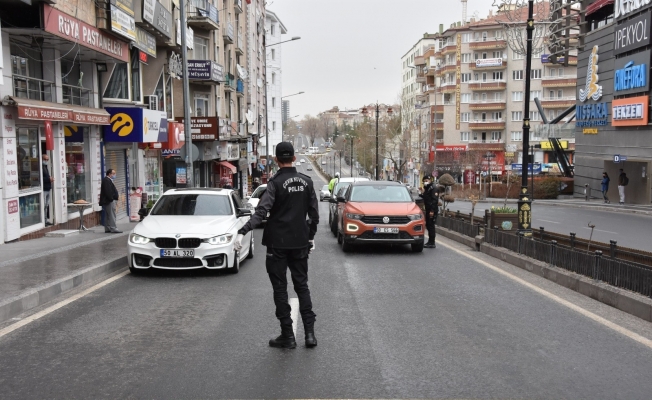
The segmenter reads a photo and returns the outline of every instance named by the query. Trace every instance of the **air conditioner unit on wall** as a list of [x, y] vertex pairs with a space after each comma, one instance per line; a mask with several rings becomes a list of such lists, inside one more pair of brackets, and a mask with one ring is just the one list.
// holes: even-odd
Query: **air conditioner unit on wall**
[[158, 104], [159, 104], [157, 95], [152, 95], [148, 96], [144, 96], [144, 103], [147, 104], [149, 109], [152, 110], [158, 111]]

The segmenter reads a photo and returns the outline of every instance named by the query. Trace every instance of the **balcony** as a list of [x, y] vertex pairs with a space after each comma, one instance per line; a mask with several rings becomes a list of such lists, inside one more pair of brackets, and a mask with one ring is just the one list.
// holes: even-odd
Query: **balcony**
[[469, 121], [469, 129], [474, 130], [505, 130], [505, 119], [486, 119], [484, 120], [475, 120]]
[[443, 119], [435, 119], [433, 122], [434, 129], [437, 130], [443, 130], [444, 128], [444, 123]]
[[576, 96], [567, 96], [565, 97], [547, 97], [540, 99], [542, 107], [548, 109], [563, 108], [567, 108], [576, 105]]
[[472, 50], [484, 50], [503, 49], [507, 48], [507, 43], [505, 39], [496, 39], [492, 40], [484, 39], [486, 40], [480, 39], [479, 40], [470, 42], [468, 47]]
[[444, 93], [454, 93], [456, 90], [456, 83], [452, 82], [447, 82], [445, 83], [441, 83], [439, 88], [439, 92]]
[[444, 106], [455, 106], [455, 101], [447, 100], [446, 99], [443, 103]]
[[457, 65], [455, 64], [457, 63], [453, 63], [449, 64], [445, 64], [439, 67], [438, 69], [438, 73], [443, 74], [456, 72]]
[[470, 81], [468, 82], [470, 90], [479, 91], [487, 91], [506, 90], [506, 81], [503, 79], [488, 79], [481, 81]]
[[473, 100], [469, 102], [469, 109], [472, 111], [479, 111], [504, 110], [506, 107], [506, 99], [489, 99], [487, 100]]
[[87, 107], [93, 107], [91, 90], [82, 87], [62, 84], [62, 94], [63, 104], [77, 105]]
[[238, 34], [237, 39], [235, 51], [237, 55], [243, 55], [244, 53], [244, 42], [243, 38], [241, 34]]
[[419, 69], [417, 69], [416, 82], [419, 83], [426, 83], [427, 79], [423, 70]]
[[414, 61], [414, 65], [417, 66], [423, 66], [426, 64], [426, 60], [424, 56], [416, 56]]
[[230, 22], [228, 22], [223, 34], [223, 37], [225, 44], [233, 44], [235, 39], [235, 32], [233, 24]]
[[225, 76], [225, 81], [224, 79], [225, 86], [225, 90], [231, 92], [235, 91], [237, 87], [237, 83], [234, 75], [229, 73], [228, 72]]
[[456, 52], [457, 47], [456, 43], [452, 42], [448, 43], [446, 43], [446, 44], [441, 50], [441, 54], [443, 55]]
[[[494, 151], [505, 151], [505, 140], [501, 138], [502, 139], [475, 139], [469, 140], [468, 148], [469, 150]], [[492, 168], [496, 167], [500, 169], [500, 166], [493, 165]]]
[[187, 4], [187, 18], [189, 26], [205, 30], [215, 30], [219, 29], [218, 9], [207, 0], [190, 0]]
[[243, 80], [239, 79], [237, 79], [236, 88], [236, 94], [241, 97], [244, 97], [244, 84]]
[[444, 108], [443, 105], [435, 105], [433, 108], [433, 112], [438, 113], [442, 113], [444, 112]]
[[416, 101], [428, 101], [429, 99], [429, 94], [426, 92], [418, 92], [415, 97]]
[[[507, 61], [503, 58], [501, 63], [497, 62], [494, 64], [489, 63], [486, 61], [481, 61], [482, 59], [471, 62], [467, 64], [470, 70], [496, 70], [505, 69], [507, 65]], [[480, 63], [476, 62], [480, 60]]]
[[542, 87], [550, 87], [548, 88], [557, 87], [577, 87], [577, 80], [576, 75], [563, 75], [561, 76], [548, 76], [542, 77]]
[[243, 13], [243, 5], [242, 0], [234, 0], [234, 6], [235, 12], [236, 14], [240, 14]]
[[13, 92], [15, 97], [51, 102], [56, 102], [56, 98], [54, 82], [17, 75], [13, 75]]

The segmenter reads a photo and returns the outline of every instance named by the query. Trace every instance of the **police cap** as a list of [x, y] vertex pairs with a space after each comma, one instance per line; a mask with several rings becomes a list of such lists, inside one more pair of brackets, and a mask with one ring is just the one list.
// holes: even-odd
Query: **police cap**
[[294, 156], [294, 150], [293, 145], [289, 142], [280, 142], [276, 147], [276, 157], [290, 157]]

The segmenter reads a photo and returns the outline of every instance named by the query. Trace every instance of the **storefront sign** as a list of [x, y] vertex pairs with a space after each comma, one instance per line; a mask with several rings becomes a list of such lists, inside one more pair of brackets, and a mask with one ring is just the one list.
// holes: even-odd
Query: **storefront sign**
[[652, 13], [649, 11], [643, 14], [625, 22], [622, 24], [617, 26], [614, 35], [614, 56], [650, 44], [651, 25], [650, 25]]
[[[554, 149], [550, 141], [541, 141], [540, 144], [542, 150], [552, 150]], [[568, 144], [569, 144], [567, 140], [560, 140], [559, 142], [561, 146], [562, 149], [568, 149]]]
[[460, 152], [467, 151], [468, 147], [469, 146], [463, 145], [439, 145], [437, 146], [436, 147], [436, 151], [439, 152]]
[[137, 48], [141, 50], [151, 57], [156, 58], [156, 41], [155, 37], [140, 27], [136, 27], [136, 40], [135, 44]]
[[485, 67], [491, 67], [502, 66], [503, 62], [503, 58], [491, 58], [487, 59], [477, 59], [476, 62], [476, 67], [480, 68]]
[[232, 136], [231, 125], [230, 120], [226, 119], [220, 119], [219, 122], [219, 136], [220, 140], [223, 140], [228, 139]]
[[168, 121], [168, 141], [165, 143], [163, 143], [162, 149], [173, 150], [179, 149], [184, 146], [185, 140], [184, 125], [178, 122]]
[[110, 56], [124, 62], [129, 62], [129, 44], [95, 28], [44, 3], [43, 8], [44, 12], [43, 17], [44, 25], [43, 29], [48, 32], [88, 48]]
[[6, 205], [5, 224], [6, 228], [5, 233], [5, 241], [14, 240], [20, 238], [20, 220], [19, 205], [19, 201], [16, 197], [16, 199], [10, 199], [6, 200]]
[[622, 99], [613, 100], [612, 105], [612, 126], [639, 126], [648, 124], [648, 116], [649, 96], [641, 96]]
[[134, 0], [111, 0], [110, 2], [112, 6], [116, 6], [118, 8], [122, 11], [133, 17], [134, 15]]
[[[194, 43], [194, 32], [190, 27], [186, 27], [186, 42], [187, 48], [192, 49], [193, 49]], [[176, 19], [177, 31], [177, 43], [180, 47], [182, 42], [181, 35], [181, 26], [180, 19]]]
[[644, 92], [648, 92], [650, 87], [648, 74], [651, 52], [648, 50], [641, 53], [615, 60], [614, 69], [614, 90], [616, 95], [620, 95]]
[[110, 125], [110, 116], [104, 112], [99, 114], [84, 112], [73, 111], [73, 122], [82, 124], [103, 125]]
[[598, 71], [598, 62], [599, 58], [598, 54], [599, 46], [595, 45], [593, 48], [589, 58], [587, 69], [586, 85], [584, 89], [579, 89], [579, 97], [581, 102], [585, 102], [589, 98], [597, 102], [602, 96], [602, 86], [597, 84], [599, 80]]
[[585, 134], [598, 134], [598, 129], [596, 128], [583, 128], [582, 133]]
[[65, 125], [64, 128], [64, 138], [66, 143], [72, 142], [75, 143], [79, 143], [84, 141], [84, 132], [87, 128], [75, 125]]
[[461, 34], [457, 34], [456, 49], [456, 87], [455, 91], [456, 113], [456, 129], [459, 130], [460, 129], [461, 115], [461, 57], [462, 45]]
[[23, 119], [59, 121], [73, 121], [73, 114], [72, 110], [49, 108], [33, 107], [35, 106], [18, 105], [18, 117]]
[[576, 105], [576, 127], [583, 127], [608, 126], [608, 111], [607, 102], [593, 104], [581, 105]]
[[[211, 141], [218, 140], [218, 117], [191, 117], [191, 133], [193, 141]], [[182, 119], [181, 123], [185, 122]]]
[[6, 198], [17, 197], [19, 193], [17, 149], [17, 138], [3, 138], [3, 154], [4, 152], [3, 163], [4, 170], [3, 183], [4, 188], [3, 196]]
[[223, 71], [222, 66], [212, 61], [208, 60], [188, 60], [188, 73], [189, 79], [196, 80], [214, 81], [217, 82], [223, 80]]
[[135, 21], [133, 17], [127, 14], [115, 6], [111, 5], [111, 23], [112, 31], [127, 38], [131, 40], [136, 40]]
[[652, 0], [614, 0], [614, 15], [616, 19], [620, 19], [625, 17], [630, 14], [634, 13], [652, 3]]
[[110, 125], [104, 127], [104, 140], [107, 142], [121, 142], [144, 143], [167, 142], [168, 138], [168, 126], [166, 113], [161, 111], [148, 110], [139, 108], [113, 107], [105, 109], [111, 114]]
[[161, 3], [155, 0], [143, 0], [142, 16], [142, 20], [148, 23], [158, 31], [160, 32], [168, 38], [172, 39], [172, 30], [173, 26], [172, 15]]
[[172, 52], [171, 53], [168, 64], [168, 71], [172, 77], [177, 78], [181, 78], [183, 75], [182, 64], [180, 55], [176, 53]]
[[236, 143], [228, 143], [227, 146], [228, 158], [226, 159], [231, 160], [238, 160], [239, 158], [239, 145]]
[[[541, 171], [542, 167], [540, 163], [535, 163], [534, 165], [530, 163], [529, 165], [528, 163], [528, 173], [531, 174], [537, 175], [541, 173]], [[522, 173], [522, 164], [518, 164], [515, 163], [511, 164], [511, 170], [516, 174], [521, 175]]]

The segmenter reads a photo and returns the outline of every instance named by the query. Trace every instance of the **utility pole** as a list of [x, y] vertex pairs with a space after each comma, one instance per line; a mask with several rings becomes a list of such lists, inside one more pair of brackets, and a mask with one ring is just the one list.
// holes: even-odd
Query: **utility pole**
[[191, 130], [190, 112], [189, 91], [188, 69], [187, 56], [187, 25], [185, 0], [180, 0], [180, 16], [181, 36], [182, 74], [183, 74], [182, 78], [184, 110], [184, 126], [186, 154], [186, 171], [187, 187], [194, 187], [194, 173], [192, 149], [193, 149]]

